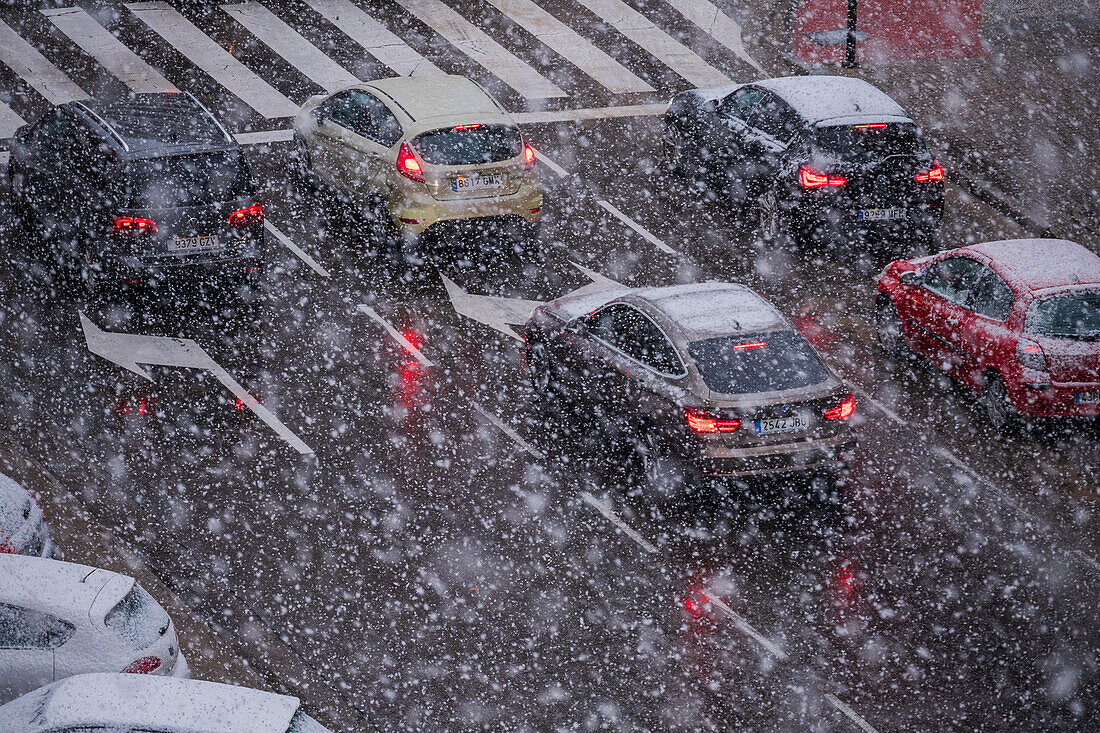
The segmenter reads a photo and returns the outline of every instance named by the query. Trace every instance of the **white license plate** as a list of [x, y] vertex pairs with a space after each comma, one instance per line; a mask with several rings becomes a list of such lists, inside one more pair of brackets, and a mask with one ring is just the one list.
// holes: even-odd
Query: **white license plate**
[[202, 251], [218, 249], [222, 246], [217, 235], [198, 235], [194, 236], [182, 237], [177, 236], [168, 242], [168, 249], [171, 251]]
[[761, 435], [799, 431], [808, 429], [810, 426], [809, 416], [805, 413], [792, 416], [759, 419], [754, 421], [756, 432]]
[[1084, 392], [1075, 393], [1075, 404], [1093, 404], [1100, 403], [1100, 391], [1088, 391]]
[[452, 186], [452, 190], [457, 191], [467, 191], [487, 189], [499, 189], [503, 188], [503, 174], [498, 173], [489, 175], [477, 174], [466, 176], [459, 176], [451, 179]]
[[905, 217], [905, 211], [903, 208], [895, 207], [890, 208], [877, 208], [858, 210], [858, 221], [878, 221], [900, 219]]

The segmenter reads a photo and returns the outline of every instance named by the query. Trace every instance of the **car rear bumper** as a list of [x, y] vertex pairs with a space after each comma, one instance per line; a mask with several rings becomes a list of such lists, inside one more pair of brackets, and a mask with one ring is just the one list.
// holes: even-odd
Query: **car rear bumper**
[[102, 281], [120, 284], [153, 284], [190, 281], [198, 279], [211, 280], [223, 277], [240, 277], [259, 270], [264, 266], [264, 237], [257, 237], [220, 251], [176, 256], [172, 255], [108, 254], [100, 259], [98, 276]]
[[1100, 417], [1100, 402], [1077, 402], [1077, 396], [1086, 393], [1100, 393], [1100, 383], [1067, 385], [1049, 384], [1020, 385], [1009, 393], [1016, 410], [1023, 416], [1032, 417]]
[[737, 448], [715, 445], [706, 447], [692, 462], [702, 474], [713, 476], [749, 476], [776, 473], [803, 472], [844, 468], [852, 459], [856, 445], [855, 438], [848, 433], [814, 440]]
[[516, 217], [533, 226], [541, 221], [542, 192], [538, 186], [524, 186], [517, 193], [507, 196], [471, 199], [437, 200], [426, 194], [403, 195], [390, 202], [389, 210], [394, 224], [402, 238], [406, 240], [414, 239], [422, 234], [430, 227], [443, 222], [492, 218]]
[[[943, 212], [943, 197], [937, 197], [904, 200], [874, 207], [880, 209], [901, 209], [902, 213], [898, 218], [875, 220], [861, 219], [861, 206], [847, 200], [838, 198], [829, 199], [827, 194], [820, 196], [804, 196], [792, 213], [795, 227], [812, 234], [815, 238], [827, 241], [859, 239], [875, 241], [914, 237], [929, 237], [937, 231]], [[868, 210], [862, 210], [865, 217]]]

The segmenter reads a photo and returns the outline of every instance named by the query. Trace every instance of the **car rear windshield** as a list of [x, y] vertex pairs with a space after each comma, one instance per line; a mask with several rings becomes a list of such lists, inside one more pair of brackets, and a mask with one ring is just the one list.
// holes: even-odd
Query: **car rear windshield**
[[757, 334], [728, 336], [697, 341], [689, 344], [688, 350], [709, 390], [722, 394], [743, 394], [794, 389], [818, 384], [828, 379], [828, 373], [812, 348], [801, 335], [793, 331], [782, 331]]
[[134, 208], [169, 208], [193, 206], [233, 200], [252, 194], [252, 187], [247, 167], [240, 151], [136, 160], [131, 163], [129, 177], [130, 206]]
[[130, 592], [105, 616], [105, 625], [136, 650], [144, 649], [151, 645], [167, 632], [170, 624], [169, 616], [150, 594], [143, 589], [139, 584], [135, 583]]
[[1100, 291], [1087, 291], [1054, 296], [1037, 301], [1029, 310], [1026, 321], [1026, 331], [1031, 334], [1050, 337], [1086, 340], [1100, 340]]
[[522, 151], [522, 139], [517, 128], [501, 125], [476, 125], [442, 129], [424, 133], [414, 140], [413, 146], [428, 163], [440, 165], [474, 165], [503, 161], [519, 156]]
[[916, 126], [912, 124], [889, 123], [881, 127], [858, 127], [851, 125], [821, 127], [816, 130], [815, 139], [817, 148], [827, 156], [848, 162], [863, 163], [879, 161], [894, 155], [916, 156], [926, 151], [925, 145]]

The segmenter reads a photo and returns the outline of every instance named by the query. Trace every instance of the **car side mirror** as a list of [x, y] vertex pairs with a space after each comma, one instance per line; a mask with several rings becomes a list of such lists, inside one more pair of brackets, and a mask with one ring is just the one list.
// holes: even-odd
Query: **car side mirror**
[[584, 318], [582, 317], [566, 323], [564, 330], [567, 332], [576, 335], [584, 335], [587, 331], [587, 327]]
[[921, 282], [921, 273], [917, 271], [905, 271], [899, 275], [899, 281], [905, 285], [919, 285]]
[[712, 114], [717, 113], [718, 109], [718, 101], [715, 99], [711, 99], [706, 102], [705, 107], [708, 112]]
[[310, 111], [310, 116], [318, 123], [322, 122], [327, 118], [322, 108], [317, 107]]

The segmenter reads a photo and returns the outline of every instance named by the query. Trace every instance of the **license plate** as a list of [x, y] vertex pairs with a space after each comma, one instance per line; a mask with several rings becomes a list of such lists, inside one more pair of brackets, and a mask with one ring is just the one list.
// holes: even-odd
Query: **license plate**
[[808, 429], [810, 427], [808, 415], [804, 414], [791, 416], [759, 419], [754, 421], [756, 432], [761, 435], [799, 431]]
[[1100, 391], [1088, 391], [1084, 392], [1075, 393], [1075, 404], [1093, 404], [1100, 403]]
[[467, 176], [459, 176], [451, 179], [452, 187], [452, 191], [467, 191], [489, 189], [499, 189], [503, 188], [503, 174], [498, 173], [489, 175], [479, 174], [475, 174]]
[[168, 249], [171, 251], [202, 251], [218, 249], [222, 246], [217, 235], [194, 235], [196, 236], [181, 237], [177, 236], [168, 242]]
[[858, 210], [858, 221], [878, 221], [900, 219], [905, 217], [905, 211], [903, 208], [895, 207], [890, 208], [877, 208]]

